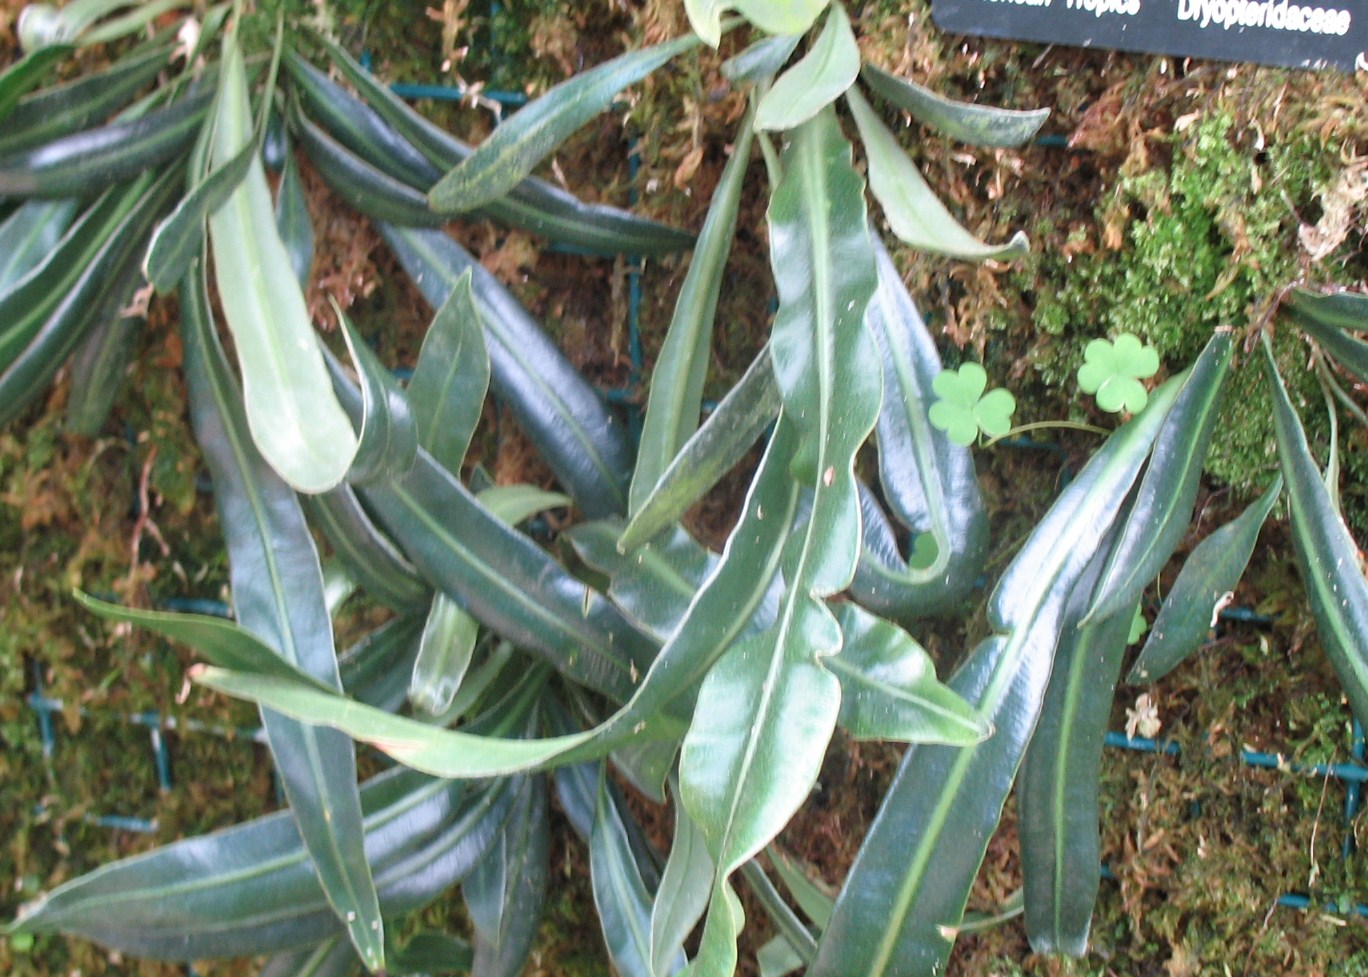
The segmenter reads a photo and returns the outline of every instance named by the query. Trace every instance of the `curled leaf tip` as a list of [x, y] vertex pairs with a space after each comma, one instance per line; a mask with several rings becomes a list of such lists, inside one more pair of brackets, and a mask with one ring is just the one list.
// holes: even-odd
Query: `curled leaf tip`
[[1001, 260], [1013, 259], [1024, 256], [1029, 253], [1031, 247], [1029, 238], [1025, 232], [1020, 230], [1015, 232], [997, 257]]

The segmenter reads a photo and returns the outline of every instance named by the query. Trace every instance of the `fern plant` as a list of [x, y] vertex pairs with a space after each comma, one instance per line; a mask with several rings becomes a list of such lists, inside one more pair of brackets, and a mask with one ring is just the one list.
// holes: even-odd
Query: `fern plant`
[[[10, 932], [62, 931], [160, 960], [274, 954], [263, 973], [521, 971], [546, 894], [549, 777], [589, 849], [595, 897], [613, 965], [625, 975], [731, 975], [744, 918], [736, 886], [750, 887], [781, 933], [762, 955], [769, 973], [913, 975], [943, 972], [983, 853], [1014, 782], [1020, 794], [1027, 931], [1040, 951], [1084, 952], [1097, 881], [1097, 770], [1103, 724], [1144, 586], [1168, 560], [1188, 523], [1235, 337], [1222, 330], [1191, 367], [1146, 390], [1149, 364], [1118, 340], [1083, 385], [1135, 415], [1111, 432], [1013, 557], [986, 599], [989, 631], [943, 684], [910, 630], [924, 617], [958, 612], [984, 570], [987, 524], [967, 442], [1005, 427], [1010, 407], [980, 399], [987, 377], [943, 373], [934, 342], [873, 228], [868, 196], [904, 244], [959, 260], [1009, 259], [1026, 239], [987, 244], [958, 224], [929, 188], [869, 97], [953, 138], [996, 147], [1030, 140], [1047, 115], [957, 103], [865, 63], [841, 5], [685, 2], [694, 33], [612, 59], [551, 88], [472, 150], [399, 101], [332, 39], [268, 5], [219, 5], [155, 33], [91, 83], [34, 88], [74, 42], [111, 35], [181, 5], [139, 6], [102, 28], [101, 14], [127, 5], [82, 0], [35, 17], [42, 45], [0, 75], [0, 194], [16, 202], [4, 224], [0, 417], [17, 418], [77, 346], [109, 343], [104, 325], [136, 287], [178, 291], [193, 423], [213, 476], [231, 567], [233, 621], [80, 602], [99, 615], [159, 632], [196, 650], [195, 682], [259, 704], [291, 810], [112, 865], [65, 884], [26, 910]], [[645, 254], [694, 246], [633, 453], [621, 421], [495, 280], [441, 228], [469, 215], [506, 221], [593, 252]], [[725, 69], [750, 104], [698, 237], [572, 197], [531, 175], [558, 145], [650, 72], [733, 30], [754, 36]], [[340, 315], [350, 368], [315, 340], [298, 280], [313, 245], [290, 155], [273, 202], [259, 157], [274, 111], [336, 194], [373, 222], [435, 312], [411, 381], [401, 384]], [[774, 854], [787, 900], [757, 861], [808, 797], [835, 729], [911, 744], [852, 870], [834, 901]], [[1279, 447], [1314, 612], [1356, 713], [1368, 716], [1368, 592], [1348, 534], [1283, 397]], [[768, 345], [704, 424], [699, 411], [718, 297], [755, 146], [767, 180], [770, 260], [779, 298]], [[461, 480], [471, 437], [487, 394], [497, 395], [540, 449], [565, 495]], [[680, 515], [761, 438], [766, 448], [725, 549], [711, 553], [679, 526]], [[320, 532], [354, 583], [394, 616], [338, 656], [311, 528]], [[1299, 293], [1290, 306], [1329, 357], [1364, 378], [1361, 296]], [[395, 947], [391, 922], [459, 883], [473, 927], [467, 938], [434, 933]], [[585, 518], [564, 535], [604, 589], [516, 528], [532, 514], [570, 500]], [[666, 856], [650, 847], [608, 768], [651, 798], [674, 801], [675, 838]], [[1174, 614], [1241, 571], [1228, 559], [1199, 564]], [[353, 741], [369, 744], [400, 765], [357, 786]], [[856, 478], [855, 457], [873, 434], [879, 453], [878, 492]], [[82, 389], [105, 390], [118, 371], [98, 354]], [[1164, 628], [1167, 662], [1202, 638]], [[1232, 532], [1249, 542], [1277, 490]], [[220, 343], [211, 290], [237, 353], [236, 371]]]

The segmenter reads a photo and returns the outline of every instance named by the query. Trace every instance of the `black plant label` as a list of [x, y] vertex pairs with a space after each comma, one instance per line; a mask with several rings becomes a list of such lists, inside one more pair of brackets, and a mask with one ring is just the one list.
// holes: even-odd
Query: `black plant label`
[[947, 32], [1047, 43], [1306, 68], [1333, 67], [1348, 71], [1368, 71], [1368, 0], [933, 0], [933, 18]]

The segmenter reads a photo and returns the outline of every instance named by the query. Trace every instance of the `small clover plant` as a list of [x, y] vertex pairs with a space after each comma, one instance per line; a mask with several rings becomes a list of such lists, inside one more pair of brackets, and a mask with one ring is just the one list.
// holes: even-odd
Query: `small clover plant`
[[992, 438], [1008, 433], [1016, 404], [1014, 396], [1005, 389], [997, 388], [985, 393], [988, 377], [980, 364], [967, 363], [957, 369], [941, 371], [933, 380], [933, 389], [938, 399], [930, 408], [929, 417], [933, 426], [945, 432], [952, 442], [964, 446], [972, 444], [980, 432]]
[[1149, 393], [1140, 381], [1153, 376], [1159, 369], [1159, 358], [1156, 350], [1130, 334], [1121, 334], [1114, 342], [1103, 339], [1092, 340], [1085, 349], [1085, 363], [1079, 370], [1077, 376], [1080, 388], [1084, 393], [1095, 394], [1098, 407], [1113, 414], [1123, 409], [1136, 414], [1145, 408]]

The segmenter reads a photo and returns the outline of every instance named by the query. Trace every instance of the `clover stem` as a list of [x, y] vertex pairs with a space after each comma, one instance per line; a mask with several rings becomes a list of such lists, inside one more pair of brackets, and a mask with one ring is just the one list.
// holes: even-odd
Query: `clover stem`
[[989, 439], [981, 443], [980, 448], [988, 448], [1005, 439], [1035, 430], [1048, 429], [1065, 429], [1085, 431], [1101, 435], [1110, 435], [1112, 431], [1098, 426], [1079, 422], [1061, 421], [1040, 421], [1014, 427], [1002, 434]]

